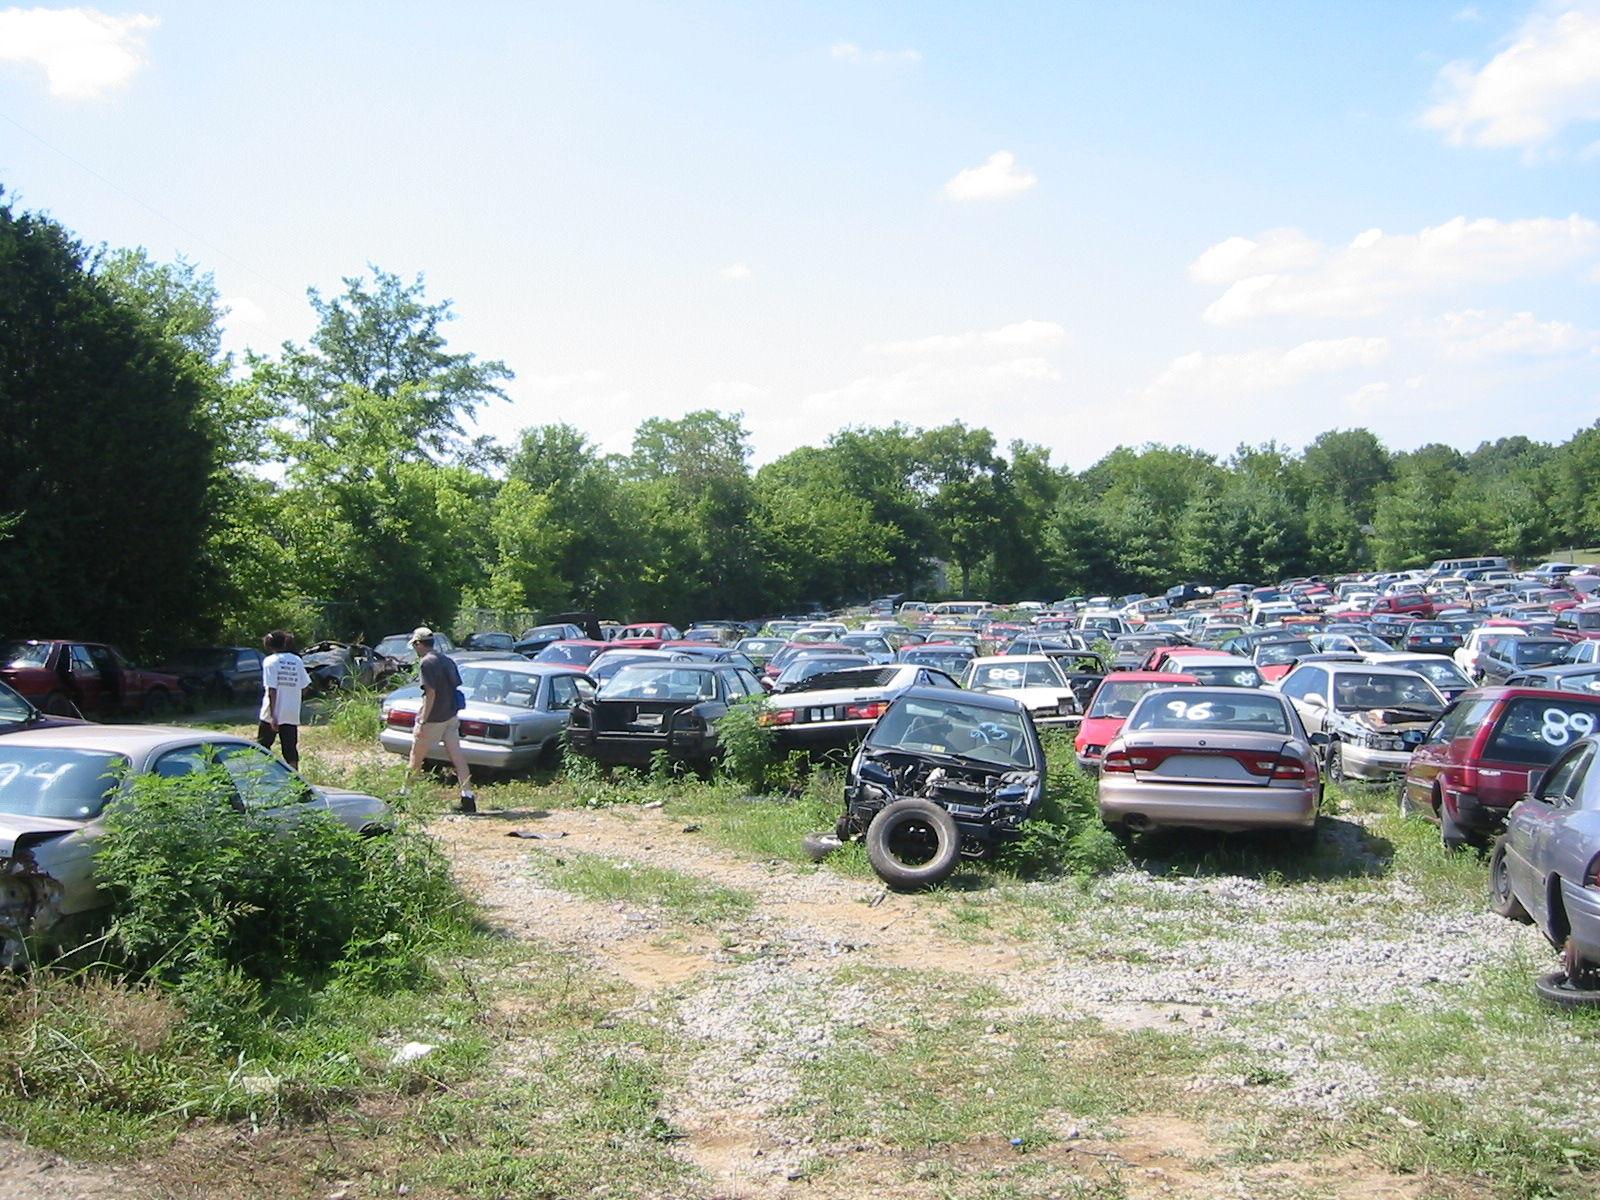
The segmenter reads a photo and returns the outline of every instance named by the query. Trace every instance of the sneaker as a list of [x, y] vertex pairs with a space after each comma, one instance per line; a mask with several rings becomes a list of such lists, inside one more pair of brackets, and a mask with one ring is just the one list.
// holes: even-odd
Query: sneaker
[[458, 807], [458, 811], [464, 814], [475, 815], [478, 811], [476, 806], [474, 793], [469, 790], [461, 792], [460, 802]]

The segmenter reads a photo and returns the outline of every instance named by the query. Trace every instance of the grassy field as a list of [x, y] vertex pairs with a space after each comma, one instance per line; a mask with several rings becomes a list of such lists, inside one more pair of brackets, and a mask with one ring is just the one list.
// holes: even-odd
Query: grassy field
[[[1563, 1197], [1597, 1195], [1600, 1150], [1592, 1117], [1600, 1057], [1600, 1020], [1541, 1008], [1529, 985], [1549, 954], [1530, 934], [1484, 912], [1482, 860], [1441, 850], [1434, 827], [1397, 814], [1392, 792], [1359, 788], [1331, 795], [1324, 835], [1309, 854], [1257, 839], [1150, 838], [1106, 873], [1041, 873], [973, 863], [932, 893], [885, 899], [855, 847], [818, 868], [800, 853], [800, 836], [832, 823], [840, 780], [819, 771], [793, 794], [754, 798], [735, 783], [620, 776], [608, 782], [583, 771], [484, 784], [479, 807], [574, 829], [567, 842], [511, 842], [485, 824], [471, 825], [484, 904], [533, 903], [517, 934], [489, 919], [436, 952], [427, 980], [383, 994], [326, 987], [297, 1008], [275, 1011], [243, 1054], [198, 1034], [181, 993], [103, 974], [13, 979], [0, 1012], [0, 1122], [13, 1137], [90, 1162], [142, 1162], [153, 1195], [639, 1197], [794, 1194], [1003, 1200], [1010, 1197]], [[350, 709], [305, 736], [308, 775], [397, 797], [402, 774], [388, 757], [367, 753], [370, 716]], [[629, 983], [628, 956], [659, 955], [687, 966], [660, 983]], [[445, 813], [452, 796], [443, 784], [402, 801], [424, 818]]]

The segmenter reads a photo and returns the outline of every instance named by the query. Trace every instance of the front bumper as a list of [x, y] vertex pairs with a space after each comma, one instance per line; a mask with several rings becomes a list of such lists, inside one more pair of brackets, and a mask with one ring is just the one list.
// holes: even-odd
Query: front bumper
[[1411, 751], [1376, 750], [1341, 740], [1339, 745], [1345, 776], [1369, 780], [1385, 780], [1404, 774], [1411, 760]]
[[1314, 826], [1318, 809], [1318, 792], [1309, 786], [1276, 784], [1229, 786], [1148, 780], [1120, 774], [1100, 776], [1098, 796], [1099, 813], [1107, 824], [1127, 824], [1135, 828], [1192, 827], [1228, 833], [1257, 829], [1306, 829]]

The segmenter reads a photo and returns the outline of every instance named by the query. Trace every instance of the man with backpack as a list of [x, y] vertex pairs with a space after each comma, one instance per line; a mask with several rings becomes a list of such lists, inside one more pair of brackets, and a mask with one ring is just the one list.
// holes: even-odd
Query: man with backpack
[[460, 743], [458, 714], [463, 703], [460, 692], [461, 678], [455, 662], [436, 651], [433, 631], [425, 626], [413, 631], [411, 645], [418, 655], [419, 680], [423, 691], [423, 704], [414, 727], [408, 767], [414, 771], [422, 771], [429, 751], [442, 741], [457, 776], [460, 788], [459, 812], [476, 815], [477, 810], [465, 753]]

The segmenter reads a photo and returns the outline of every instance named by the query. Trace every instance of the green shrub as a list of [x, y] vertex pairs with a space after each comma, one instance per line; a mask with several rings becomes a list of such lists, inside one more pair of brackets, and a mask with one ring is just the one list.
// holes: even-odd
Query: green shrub
[[774, 729], [760, 720], [768, 707], [766, 697], [746, 697], [731, 707], [728, 713], [716, 723], [723, 754], [721, 769], [724, 775], [752, 792], [797, 791], [805, 774], [806, 757], [797, 751], [781, 758], [776, 750]]
[[148, 775], [135, 780], [129, 796], [109, 809], [97, 860], [102, 883], [113, 898], [112, 944], [133, 970], [173, 989], [195, 1024], [230, 1045], [257, 1022], [258, 1010], [330, 986], [383, 992], [423, 983], [429, 953], [465, 932], [471, 917], [449, 874], [448, 863], [425, 833], [401, 817], [390, 834], [364, 838], [319, 810], [308, 808], [285, 820], [236, 808], [221, 770], [171, 780]]
[[351, 687], [341, 689], [329, 695], [322, 703], [328, 724], [340, 737], [352, 742], [369, 745], [376, 743], [382, 730], [381, 699], [379, 693], [366, 688]]
[[1083, 875], [1106, 873], [1128, 862], [1124, 848], [1099, 820], [1096, 782], [1078, 768], [1070, 736], [1060, 731], [1046, 731], [1041, 738], [1045, 751], [1047, 772], [1046, 787], [1039, 813], [1023, 824], [1020, 838], [1001, 846], [995, 860], [1003, 868], [1024, 875], [1063, 873]]

